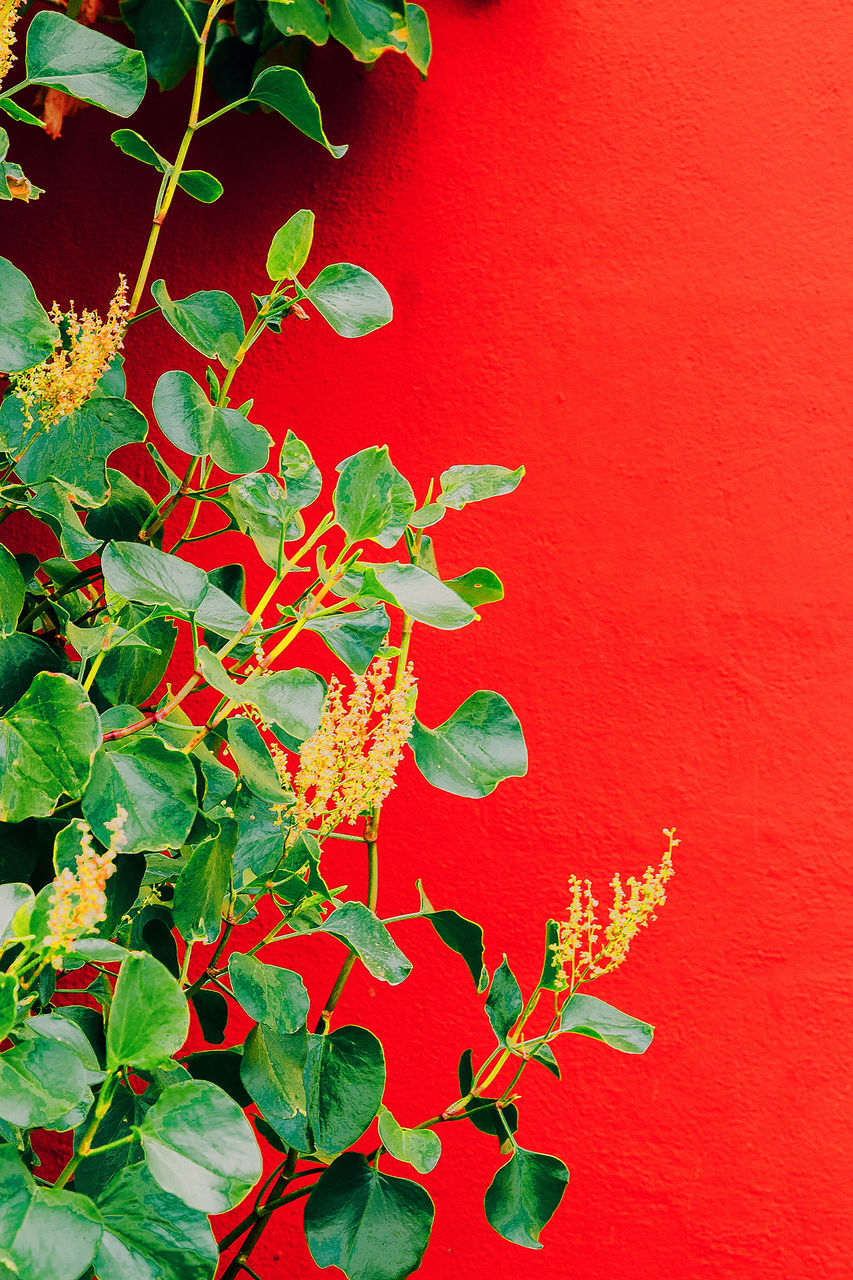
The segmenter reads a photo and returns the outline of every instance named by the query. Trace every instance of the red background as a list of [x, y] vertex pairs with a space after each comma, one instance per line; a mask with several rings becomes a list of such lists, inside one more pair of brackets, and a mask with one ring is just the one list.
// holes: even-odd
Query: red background
[[[508, 695], [527, 729], [531, 772], [477, 803], [431, 791], [408, 763], [383, 820], [382, 911], [410, 910], [419, 873], [433, 899], [484, 922], [492, 968], [505, 950], [526, 982], [539, 972], [543, 920], [564, 910], [570, 871], [604, 882], [658, 859], [663, 825], [676, 824], [683, 840], [667, 907], [622, 968], [594, 993], [658, 1025], [652, 1050], [634, 1059], [579, 1038], [562, 1045], [563, 1084], [532, 1068], [523, 1081], [521, 1141], [563, 1155], [573, 1176], [541, 1254], [517, 1251], [485, 1226], [481, 1200], [496, 1161], [491, 1139], [447, 1125], [442, 1160], [428, 1183], [439, 1209], [424, 1280], [516, 1274], [596, 1280], [838, 1278], [849, 1275], [850, 928], [851, 640], [850, 258], [853, 16], [835, 3], [574, 0], [568, 4], [431, 0], [435, 63], [426, 84], [392, 55], [368, 75], [328, 49], [308, 69], [332, 139], [352, 146], [338, 163], [274, 118], [231, 119], [201, 136], [193, 159], [221, 176], [227, 193], [213, 209], [176, 201], [155, 267], [176, 298], [201, 287], [262, 291], [265, 249], [274, 230], [302, 204], [318, 212], [314, 264], [351, 259], [377, 273], [395, 299], [394, 325], [360, 342], [345, 342], [314, 319], [256, 347], [235, 387], [278, 439], [292, 426], [326, 469], [359, 446], [384, 442], [418, 489], [453, 462], [525, 463], [529, 474], [515, 496], [450, 515], [435, 533], [444, 576], [486, 563], [504, 577], [507, 599], [462, 633], [415, 632], [422, 718], [436, 724], [479, 686]], [[114, 120], [92, 109], [68, 123], [59, 144], [14, 129], [13, 155], [49, 193], [33, 207], [5, 206], [3, 251], [30, 273], [42, 298], [104, 306], [119, 270], [135, 275], [154, 192], [151, 176], [108, 146]], [[458, 1053], [489, 1046], [479, 1001], [460, 962], [416, 925], [397, 930], [417, 968], [400, 990], [353, 977], [341, 1017], [369, 1022], [387, 1042], [390, 1106], [406, 1124], [452, 1101]], [[159, 371], [202, 365], [158, 318], [141, 323], [127, 349], [131, 396], [146, 410]], [[262, 1275], [314, 1275], [295, 1217], [270, 1230], [257, 1254]], [[185, 107], [183, 91], [148, 103], [134, 125], [173, 155]], [[341, 956], [313, 949], [319, 1003]], [[357, 888], [361, 873], [339, 855], [341, 877]]]

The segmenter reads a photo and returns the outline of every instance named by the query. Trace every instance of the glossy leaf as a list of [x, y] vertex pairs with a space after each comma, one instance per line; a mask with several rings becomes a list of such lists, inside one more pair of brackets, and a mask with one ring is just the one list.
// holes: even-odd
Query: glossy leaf
[[27, 76], [31, 83], [59, 89], [79, 99], [101, 107], [120, 116], [130, 116], [142, 102], [147, 84], [145, 60], [141, 54], [61, 14], [42, 12], [35, 16], [27, 32], [26, 53]]
[[304, 1027], [309, 1012], [309, 998], [300, 974], [258, 960], [253, 957], [234, 953], [229, 960], [229, 973], [235, 997], [249, 1016], [259, 1023], [265, 1023], [281, 1033], [292, 1033]]
[[42, 362], [50, 356], [59, 337], [59, 332], [39, 302], [27, 277], [7, 259], [0, 257], [0, 294], [4, 302], [0, 314], [0, 369], [5, 373], [19, 372]]
[[490, 1225], [503, 1237], [523, 1247], [537, 1249], [542, 1247], [539, 1240], [540, 1232], [554, 1214], [562, 1198], [569, 1179], [569, 1172], [562, 1161], [552, 1156], [528, 1151], [516, 1146], [510, 1160], [498, 1171], [485, 1196], [485, 1212]]
[[428, 1193], [419, 1184], [375, 1171], [359, 1153], [348, 1152], [339, 1157], [321, 1176], [307, 1201], [304, 1218], [305, 1235], [313, 1258], [319, 1268], [338, 1266], [350, 1280], [403, 1280], [419, 1267], [430, 1236], [435, 1207]]
[[86, 1073], [77, 1052], [66, 1043], [45, 1037], [36, 1036], [20, 1041], [0, 1054], [0, 1117], [17, 1127], [71, 1128], [71, 1123], [64, 1123], [64, 1118], [85, 1099], [91, 1099]]
[[174, 301], [170, 298], [164, 280], [157, 280], [151, 286], [151, 292], [164, 317], [174, 330], [192, 346], [210, 359], [217, 359], [224, 365], [229, 365], [245, 336], [245, 327], [239, 306], [229, 294], [218, 290], [196, 292], [181, 300]]
[[165, 173], [169, 163], [155, 150], [153, 146], [136, 131], [129, 129], [120, 129], [113, 132], [110, 139], [117, 148], [125, 154], [146, 165]]
[[207, 1216], [161, 1189], [143, 1164], [135, 1164], [117, 1174], [96, 1203], [104, 1228], [94, 1267], [100, 1280], [210, 1280], [215, 1271], [219, 1255]]
[[425, 911], [422, 906], [422, 915], [428, 920], [443, 943], [451, 950], [461, 956], [469, 970], [478, 991], [483, 991], [488, 982], [488, 974], [484, 964], [483, 927], [451, 910], [436, 910], [429, 905]]
[[253, 84], [248, 96], [250, 100], [264, 104], [279, 113], [308, 137], [324, 146], [336, 158], [342, 157], [348, 149], [346, 145], [334, 145], [330, 143], [324, 131], [319, 107], [315, 98], [300, 74], [291, 67], [268, 67], [262, 71]]
[[215, 942], [221, 927], [223, 903], [231, 888], [233, 856], [238, 834], [236, 821], [229, 818], [221, 818], [219, 832], [213, 837], [203, 841], [194, 848], [189, 863], [182, 872], [175, 887], [173, 906], [174, 924], [186, 941], [202, 941], [209, 944]]
[[413, 3], [406, 3], [406, 18], [408, 38], [406, 48], [406, 54], [424, 78], [427, 74], [432, 52], [431, 38], [427, 14], [420, 5]]
[[0, 718], [0, 820], [18, 822], [27, 817], [49, 815], [62, 795], [78, 799], [88, 782], [92, 762], [100, 737], [97, 713], [79, 684], [65, 675], [42, 672], [36, 675], [27, 692]]
[[[268, 746], [254, 722], [245, 716], [235, 715], [228, 719], [226, 725], [229, 751], [240, 773], [241, 782], [269, 805], [292, 803], [292, 792], [283, 788]], [[209, 663], [204, 661], [204, 667], [208, 669]], [[199, 656], [204, 651], [200, 647]]]
[[102, 1230], [100, 1217], [92, 1201], [79, 1193], [38, 1186], [12, 1145], [4, 1143], [0, 1148], [0, 1266], [4, 1275], [20, 1277], [20, 1280], [77, 1280], [90, 1265], [98, 1247]]
[[[174, 88], [195, 63], [198, 50], [198, 45], [183, 14], [173, 0], [121, 0], [120, 9], [122, 18], [134, 34], [137, 46], [144, 54], [149, 75], [156, 79], [162, 91]], [[206, 15], [206, 6], [196, 0], [186, 0], [185, 7], [189, 13], [197, 31], [201, 31]]]
[[410, 1164], [419, 1172], [423, 1174], [429, 1173], [436, 1166], [441, 1154], [441, 1143], [439, 1137], [432, 1130], [419, 1128], [411, 1129], [402, 1127], [384, 1106], [379, 1111], [378, 1131], [380, 1139], [391, 1156], [400, 1161]]
[[251, 677], [240, 686], [246, 700], [257, 708], [263, 720], [273, 727], [273, 732], [280, 728], [291, 739], [300, 744], [315, 732], [319, 724], [325, 702], [326, 684], [318, 674], [303, 668], [293, 668], [268, 675]]
[[106, 743], [99, 750], [93, 762], [91, 777], [83, 797], [83, 815], [103, 844], [109, 844], [110, 833], [106, 823], [114, 819], [121, 805], [129, 816], [124, 829], [127, 840], [125, 852], [130, 853], [167, 848], [180, 848], [186, 841], [197, 811], [194, 769], [189, 758], [153, 735], [134, 735]]
[[485, 1005], [487, 1016], [500, 1043], [505, 1045], [509, 1033], [521, 1014], [523, 1007], [523, 1001], [518, 983], [504, 955], [501, 965], [495, 972]]
[[18, 882], [0, 884], [0, 944], [13, 937], [21, 936], [21, 926], [23, 917], [31, 911], [34, 901], [34, 894], [29, 885]]
[[189, 1012], [186, 999], [177, 982], [161, 963], [149, 955], [131, 955], [122, 963], [116, 985], [107, 1030], [107, 1064], [111, 1069], [124, 1064], [150, 1071], [166, 1061], [184, 1044], [189, 1024]]
[[129, 542], [113, 542], [105, 548], [102, 559], [102, 567], [107, 584], [118, 595], [144, 604], [174, 606], [189, 613], [195, 611], [203, 600], [208, 584], [205, 572], [188, 562], [145, 544]]
[[288, 502], [294, 505], [300, 510], [312, 504], [320, 494], [322, 487], [322, 474], [314, 461], [308, 446], [294, 434], [293, 430], [287, 430], [279, 458], [279, 471], [286, 484]]
[[357, 60], [368, 63], [375, 61], [381, 54], [390, 49], [402, 52], [406, 47], [406, 9], [405, 0], [327, 0], [329, 10], [332, 35], [349, 49]]
[[0, 543], [0, 637], [5, 638], [15, 633], [18, 620], [24, 605], [26, 593], [26, 583], [15, 558], [7, 548]]
[[98, 541], [125, 540], [135, 540], [141, 529], [154, 510], [154, 503], [146, 491], [121, 472], [108, 468], [106, 472], [109, 495], [105, 504], [91, 511], [87, 516], [86, 533]]
[[358, 901], [349, 901], [334, 910], [323, 923], [322, 929], [346, 942], [373, 976], [392, 985], [397, 985], [405, 980], [412, 968], [411, 963], [398, 948], [383, 922], [364, 904]]
[[450, 468], [440, 475], [441, 489], [437, 501], [446, 507], [460, 511], [467, 503], [486, 499], [510, 493], [518, 486], [524, 474], [524, 466], [514, 471], [498, 465], [459, 465]]
[[308, 1062], [305, 1073], [309, 1120], [317, 1150], [330, 1154], [345, 1150], [360, 1138], [376, 1116], [381, 1101], [385, 1083], [385, 1061], [381, 1043], [372, 1033], [358, 1026], [343, 1026], [326, 1035], [311, 1037]]
[[584, 994], [574, 994], [562, 1007], [559, 1029], [560, 1033], [571, 1032], [595, 1038], [622, 1052], [635, 1054], [644, 1053], [650, 1045], [653, 1037], [653, 1027], [622, 1012], [598, 998]]
[[446, 585], [473, 607], [502, 600], [504, 596], [503, 584], [496, 574], [486, 568], [475, 568], [458, 577], [446, 581]]
[[159, 426], [172, 443], [191, 456], [209, 455], [220, 468], [230, 474], [241, 474], [264, 467], [268, 461], [271, 438], [262, 426], [252, 423], [236, 410], [211, 405], [206, 393], [189, 374], [178, 370], [162, 374], [155, 387], [152, 405]]
[[[138, 706], [152, 694], [165, 674], [176, 642], [176, 630], [174, 622], [163, 617], [153, 619], [140, 627], [136, 634], [147, 646], [143, 649], [125, 646], [107, 652], [97, 673], [96, 684], [99, 691], [114, 705], [128, 703]], [[118, 614], [120, 624], [128, 628], [140, 623], [149, 611], [136, 605], [129, 605]]]
[[413, 564], [392, 562], [384, 565], [359, 565], [342, 579], [342, 587], [347, 590], [361, 586], [361, 594], [365, 597], [382, 599], [395, 604], [416, 620], [440, 630], [456, 630], [473, 622], [477, 615], [454, 591], [425, 569]]
[[306, 1148], [310, 1145], [307, 1141], [300, 1143], [297, 1134], [305, 1131], [305, 1119], [307, 1106], [304, 1075], [309, 1038], [304, 1027], [294, 1032], [277, 1031], [270, 1023], [263, 1023], [253, 1028], [246, 1039], [240, 1069], [241, 1084], [275, 1131], [287, 1141]]
[[267, 473], [256, 473], [242, 476], [231, 484], [229, 491], [230, 504], [240, 530], [251, 537], [260, 555], [271, 568], [278, 570], [280, 564], [285, 562], [284, 549], [285, 543], [300, 536], [303, 527], [298, 517], [298, 507], [275, 477]]
[[215, 176], [204, 170], [185, 170], [179, 177], [178, 186], [194, 199], [207, 204], [212, 203], [219, 199], [224, 190], [223, 185]]
[[[307, 261], [313, 240], [315, 217], [313, 212], [307, 209], [301, 209], [291, 216], [288, 220], [276, 233], [269, 248], [266, 265], [267, 273], [274, 282], [295, 277]], [[274, 21], [274, 10], [288, 0], [272, 0], [268, 10]], [[317, 13], [322, 14], [322, 10], [315, 0], [307, 0]], [[291, 8], [297, 0], [289, 0]]]
[[390, 623], [387, 611], [381, 603], [370, 608], [311, 619], [305, 629], [316, 632], [332, 652], [345, 663], [350, 670], [359, 675], [363, 674], [384, 643], [389, 631]]
[[16, 978], [11, 973], [1, 973], [0, 978], [0, 1042], [6, 1039], [16, 1022], [19, 990]]
[[527, 751], [520, 724], [512, 709], [502, 696], [491, 691], [479, 691], [468, 698], [449, 719], [435, 729], [429, 729], [415, 718], [410, 743], [418, 769], [432, 785], [452, 794], [477, 798], [490, 794], [501, 780], [522, 776], [527, 772]]
[[375, 276], [362, 268], [350, 263], [335, 263], [324, 268], [310, 285], [303, 289], [303, 296], [308, 299], [331, 327], [342, 337], [353, 338], [364, 336], [389, 323], [393, 317], [393, 304], [387, 291]]
[[325, 7], [314, 0], [269, 0], [267, 11], [272, 22], [279, 31], [286, 37], [304, 35], [315, 44], [322, 45], [329, 39], [329, 20]]
[[149, 1170], [162, 1189], [178, 1197], [190, 1207], [206, 1213], [224, 1212], [240, 1203], [257, 1181], [262, 1171], [261, 1155], [251, 1129], [240, 1107], [217, 1086], [203, 1081], [185, 1081], [166, 1087], [145, 1117], [139, 1133]]
[[340, 474], [334, 493], [335, 518], [351, 543], [366, 539], [377, 540], [394, 518], [394, 495], [395, 479], [400, 475], [391, 462], [387, 446], [373, 446], [360, 451], [339, 465]]

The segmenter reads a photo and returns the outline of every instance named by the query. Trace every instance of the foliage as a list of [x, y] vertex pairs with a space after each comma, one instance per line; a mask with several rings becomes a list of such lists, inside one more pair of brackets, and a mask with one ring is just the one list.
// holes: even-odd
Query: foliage
[[[177, 192], [208, 203], [222, 191], [216, 178], [185, 167], [194, 134], [236, 105], [265, 104], [335, 157], [317, 103], [295, 65], [298, 42], [338, 39], [362, 62], [398, 49], [425, 71], [430, 46], [424, 10], [395, 0], [237, 0], [230, 23], [218, 18], [225, 1], [123, 0], [140, 53], [55, 13], [37, 13], [27, 28], [24, 80], [0, 96], [0, 108], [19, 124], [38, 123], [14, 96], [30, 83], [64, 91], [125, 117], [141, 102], [148, 72], [165, 88], [193, 72], [191, 117], [173, 162], [128, 127], [112, 135], [117, 148], [160, 176], [149, 244], [128, 301], [121, 279], [108, 316], [45, 308], [21, 270], [0, 258], [0, 367], [8, 380], [0, 415], [2, 517], [25, 511], [58, 546], [47, 560], [0, 545], [0, 810], [4, 880], [0, 894], [0, 1265], [27, 1280], [209, 1279], [226, 1252], [225, 1280], [238, 1275], [273, 1213], [303, 1198], [306, 1242], [318, 1267], [338, 1266], [351, 1280], [401, 1280], [420, 1265], [436, 1210], [422, 1183], [381, 1167], [387, 1156], [425, 1178], [442, 1155], [438, 1127], [458, 1121], [496, 1138], [502, 1162], [483, 1198], [487, 1220], [505, 1239], [531, 1249], [561, 1200], [569, 1174], [560, 1159], [519, 1144], [515, 1085], [532, 1061], [560, 1075], [551, 1044], [574, 1032], [629, 1054], [647, 1049], [652, 1028], [577, 989], [617, 963], [663, 897], [674, 839], [659, 871], [614, 887], [614, 908], [600, 944], [590, 886], [575, 880], [569, 921], [547, 923], [542, 978], [525, 997], [506, 959], [489, 979], [480, 926], [421, 894], [416, 911], [383, 919], [376, 913], [380, 816], [404, 749], [430, 784], [451, 794], [479, 798], [528, 769], [522, 728], [509, 703], [494, 690], [469, 691], [446, 722], [432, 728], [415, 716], [417, 688], [409, 656], [414, 625], [460, 630], [504, 594], [498, 575], [484, 566], [443, 581], [429, 529], [470, 504], [512, 493], [524, 469], [468, 464], [449, 467], [419, 500], [383, 445], [362, 446], [338, 464], [329, 510], [315, 514], [325, 483], [305, 441], [252, 420], [252, 402], [231, 404], [231, 385], [256, 341], [280, 342], [288, 324], [314, 314], [345, 338], [363, 338], [391, 320], [391, 298], [369, 271], [347, 262], [309, 268], [315, 214], [299, 209], [275, 234], [250, 304], [215, 287], [174, 299], [165, 280], [151, 282], [152, 307], [140, 312], [161, 228]], [[407, 1128], [383, 1104], [387, 1069], [382, 1044], [366, 1027], [332, 1025], [340, 995], [356, 962], [390, 987], [404, 983], [413, 967], [395, 937], [400, 921], [424, 921], [469, 970], [494, 1034], [494, 1048], [479, 1065], [462, 1055], [459, 1096]], [[127, 398], [120, 349], [154, 313], [209, 363], [204, 380], [184, 368], [161, 372], [148, 416]], [[303, 976], [268, 959], [269, 944], [293, 939], [346, 949], [338, 978], [314, 1021]], [[204, 571], [192, 560], [196, 544], [236, 530], [269, 585], [249, 600], [242, 564]], [[338, 838], [365, 847], [370, 877], [365, 902], [326, 882], [323, 846]], [[116, 449], [145, 441], [163, 480], [152, 495], [112, 463]], [[301, 632], [319, 634], [344, 675], [329, 679], [298, 664]], [[52, 1184], [40, 1174], [43, 1134], [69, 1134], [69, 1158]], [[216, 1243], [208, 1220], [252, 1196], [246, 1217]], [[207, 71], [232, 105], [201, 118], [202, 85]], [[0, 4], [0, 48], [8, 70], [17, 4]], [[258, 1135], [279, 1154], [264, 1182]], [[235, 1009], [252, 1024], [243, 1038], [231, 1026]], [[209, 1048], [187, 1051], [190, 1023]], [[9, 191], [24, 178], [7, 165]]]

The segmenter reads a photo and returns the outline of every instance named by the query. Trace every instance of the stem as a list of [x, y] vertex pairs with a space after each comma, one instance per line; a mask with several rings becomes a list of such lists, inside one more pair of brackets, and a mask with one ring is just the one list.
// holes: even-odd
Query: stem
[[[255, 1219], [253, 1226], [236, 1256], [223, 1273], [221, 1280], [235, 1280], [261, 1236], [272, 1212], [264, 1214], [266, 1205], [256, 1206], [251, 1217]], [[283, 1192], [294, 1173], [298, 1154], [292, 1150], [288, 1154], [284, 1168], [273, 1186], [268, 1202], [270, 1203], [279, 1198], [279, 1193]], [[235, 1233], [231, 1232], [220, 1246], [220, 1251], [234, 1240], [230, 1238]], [[306, 1194], [304, 1188], [302, 1194]]]
[[[366, 903], [369, 910], [375, 911], [378, 894], [378, 828], [380, 811], [377, 807], [366, 825], [364, 836], [368, 858], [368, 885]], [[332, 1014], [339, 1000], [357, 957], [355, 951], [350, 951], [343, 964], [315, 1028], [315, 1034], [326, 1034], [329, 1028]]]
[[182, 988], [186, 986], [188, 977], [189, 966], [194, 945], [193, 941], [188, 941], [185, 945], [185, 949], [179, 979], [179, 984]]
[[59, 1190], [66, 1186], [80, 1162], [90, 1154], [93, 1140], [100, 1125], [110, 1106], [113, 1093], [118, 1082], [117, 1072], [112, 1072], [106, 1078], [97, 1101], [92, 1121], [83, 1138], [77, 1151], [68, 1162], [54, 1184], [54, 1189]]
[[205, 58], [207, 42], [216, 15], [223, 6], [224, 0], [213, 0], [201, 34], [196, 36], [199, 45], [189, 120], [161, 200], [158, 201], [142, 262], [132, 295], [128, 313], [130, 320], [136, 315], [148, 278], [161, 228], [170, 207], [181, 176], [187, 154], [199, 121], [199, 112], [205, 68]]
[[198, 990], [212, 974], [229, 938], [234, 926], [233, 922], [229, 920], [225, 924], [222, 934], [210, 959], [203, 972], [185, 991], [185, 995], [188, 1000]]

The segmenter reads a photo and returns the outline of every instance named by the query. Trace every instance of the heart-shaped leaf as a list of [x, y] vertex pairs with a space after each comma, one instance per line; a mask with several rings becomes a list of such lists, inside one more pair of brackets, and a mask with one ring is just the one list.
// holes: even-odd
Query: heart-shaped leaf
[[267, 464], [271, 438], [264, 428], [251, 422], [236, 410], [212, 405], [204, 391], [189, 374], [181, 371], [171, 371], [161, 375], [156, 384], [152, 404], [157, 423], [171, 442], [190, 456], [209, 455], [221, 469], [231, 474], [253, 472]]
[[564, 1163], [555, 1157], [526, 1150], [516, 1146], [510, 1159], [497, 1173], [485, 1196], [485, 1212], [490, 1225], [503, 1237], [523, 1247], [534, 1249], [542, 1248], [539, 1235], [558, 1207], [569, 1179], [569, 1173]]
[[261, 103], [275, 110], [307, 136], [322, 145], [336, 158], [342, 157], [348, 149], [346, 145], [332, 145], [324, 132], [320, 110], [316, 100], [301, 75], [294, 68], [277, 66], [264, 69], [254, 82], [248, 96], [249, 100]]
[[61, 14], [41, 12], [34, 17], [27, 32], [26, 55], [27, 77], [31, 83], [59, 89], [77, 98], [124, 117], [131, 116], [142, 101], [147, 85], [146, 65], [143, 55]]
[[81, 795], [89, 779], [92, 762], [100, 737], [97, 712], [78, 683], [66, 675], [42, 672], [35, 676], [28, 690], [0, 720], [0, 820], [18, 822], [26, 818], [50, 814], [62, 794], [76, 800]]
[[432, 785], [452, 794], [476, 798], [488, 795], [504, 778], [524, 776], [527, 770], [527, 751], [520, 723], [503, 696], [491, 691], [479, 691], [468, 698], [449, 719], [435, 729], [429, 729], [415, 718], [410, 739], [410, 743], [418, 769]]
[[437, 1163], [441, 1154], [441, 1144], [437, 1134], [429, 1129], [410, 1129], [402, 1127], [384, 1106], [379, 1110], [378, 1128], [379, 1136], [387, 1151], [393, 1158], [412, 1165], [419, 1172], [425, 1174], [431, 1171]]
[[309, 1012], [309, 998], [301, 977], [297, 973], [261, 962], [253, 957], [234, 953], [229, 960], [229, 972], [235, 997], [249, 1016], [259, 1023], [265, 1023], [281, 1033], [292, 1033], [304, 1027]]
[[107, 1033], [107, 1066], [113, 1068], [128, 1064], [148, 1071], [168, 1061], [185, 1040], [189, 1024], [189, 1012], [186, 999], [178, 984], [163, 964], [148, 954], [130, 956], [122, 963], [111, 1007]]
[[13, 1145], [4, 1144], [0, 1149], [0, 1264], [4, 1275], [19, 1277], [23, 1280], [77, 1280], [91, 1265], [101, 1238], [102, 1227], [99, 1213], [90, 1199], [78, 1193], [39, 1187], [18, 1156]]
[[106, 824], [114, 819], [119, 807], [123, 807], [128, 815], [124, 830], [127, 841], [124, 852], [131, 853], [181, 847], [186, 841], [197, 811], [195, 770], [189, 758], [153, 735], [136, 735], [104, 743], [93, 760], [91, 777], [83, 797], [83, 814], [102, 843], [109, 844], [110, 832]]
[[157, 280], [151, 286], [151, 292], [164, 317], [174, 330], [192, 346], [210, 359], [218, 359], [224, 365], [229, 365], [245, 336], [245, 327], [238, 304], [229, 294], [218, 290], [196, 292], [181, 300], [173, 301], [169, 296], [164, 280]]
[[342, 337], [353, 338], [364, 336], [389, 323], [393, 317], [393, 304], [387, 291], [375, 276], [361, 267], [348, 263], [335, 263], [324, 268], [310, 285], [303, 290], [301, 295], [310, 301], [330, 326]]
[[166, 1192], [157, 1184], [144, 1164], [136, 1164], [117, 1173], [96, 1203], [103, 1223], [103, 1235], [94, 1264], [99, 1280], [209, 1280], [215, 1271], [219, 1255], [207, 1216]]

